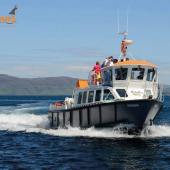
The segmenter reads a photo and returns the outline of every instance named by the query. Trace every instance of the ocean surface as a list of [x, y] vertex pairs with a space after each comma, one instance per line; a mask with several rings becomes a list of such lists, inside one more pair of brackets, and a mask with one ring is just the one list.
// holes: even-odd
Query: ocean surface
[[50, 103], [55, 101], [64, 99], [64, 97], [49, 97], [45, 96], [39, 97], [30, 97], [0, 96], [0, 169], [49, 169], [47, 170], [60, 169], [67, 170], [71, 169], [75, 170], [84, 169], [94, 169], [92, 170], [106, 169], [170, 169], [170, 97], [165, 97], [164, 106], [163, 110], [156, 118], [153, 126], [149, 127], [139, 136], [124, 134], [118, 128], [100, 129], [90, 128], [85, 130], [81, 130], [77, 128], [62, 129], [54, 130], [50, 129], [47, 114], [48, 108]]

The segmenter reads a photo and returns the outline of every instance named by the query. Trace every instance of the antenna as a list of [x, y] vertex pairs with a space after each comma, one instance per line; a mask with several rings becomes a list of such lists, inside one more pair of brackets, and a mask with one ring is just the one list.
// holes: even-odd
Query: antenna
[[126, 31], [128, 34], [128, 27], [129, 23], [128, 12], [129, 14], [128, 9], [126, 15], [127, 15], [126, 18]]
[[118, 30], [117, 34], [120, 35], [124, 36], [123, 37], [122, 41], [121, 42], [121, 49], [120, 47], [121, 51], [121, 55], [119, 56], [122, 56], [125, 61], [127, 54], [127, 50], [128, 46], [132, 44], [134, 42], [131, 40], [127, 39], [128, 34], [129, 20], [128, 15], [130, 14], [128, 13], [129, 11], [127, 8], [126, 14], [126, 18], [125, 31], [121, 32], [120, 30], [119, 23], [120, 22], [119, 19], [120, 21], [119, 14], [119, 8], [117, 11], [117, 32]]
[[120, 29], [120, 25], [119, 27], [120, 23], [119, 25], [120, 20], [119, 15], [119, 9], [117, 9], [117, 34], [125, 36], [124, 37], [125, 40], [128, 34], [128, 10], [127, 12], [126, 23], [126, 27], [125, 31], [121, 32]]
[[119, 9], [117, 9], [117, 32], [119, 35]]

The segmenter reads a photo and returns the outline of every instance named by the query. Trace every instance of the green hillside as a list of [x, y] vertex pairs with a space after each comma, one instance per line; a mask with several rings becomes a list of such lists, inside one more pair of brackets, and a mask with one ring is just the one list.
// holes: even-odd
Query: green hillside
[[0, 95], [68, 95], [72, 94], [73, 89], [75, 86], [76, 80], [75, 78], [67, 77], [57, 77], [37, 78], [19, 78], [6, 75], [0, 75]]

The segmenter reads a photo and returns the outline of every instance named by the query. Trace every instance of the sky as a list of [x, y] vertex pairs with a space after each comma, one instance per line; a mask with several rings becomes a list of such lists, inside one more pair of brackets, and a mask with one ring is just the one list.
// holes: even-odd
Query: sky
[[[0, 0], [0, 16], [7, 16], [10, 10], [17, 4], [18, 8], [16, 16], [16, 24], [8, 24], [0, 23], [0, 74], [7, 74], [19, 77], [44, 77], [69, 76], [79, 78], [87, 78], [90, 70], [96, 61], [102, 62], [106, 57], [112, 55], [115, 57], [120, 55], [120, 43], [122, 37], [118, 35], [117, 13], [119, 13], [119, 31], [124, 31], [128, 29], [128, 38], [133, 40], [134, 44], [128, 48], [128, 52], [136, 59], [145, 59], [157, 64], [159, 71], [159, 75], [161, 83], [170, 84], [170, 57], [169, 53], [170, 45], [170, 0], [84, 0], [26, 0]], [[127, 24], [127, 13], [128, 15], [128, 27]]]

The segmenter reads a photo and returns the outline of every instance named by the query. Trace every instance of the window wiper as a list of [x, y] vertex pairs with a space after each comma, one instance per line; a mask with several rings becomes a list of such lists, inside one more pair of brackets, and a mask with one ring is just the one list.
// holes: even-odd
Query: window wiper
[[[111, 93], [112, 96], [112, 93], [110, 91], [104, 100], [105, 101], [106, 101]], [[112, 100], [112, 99], [111, 98], [111, 100]]]

